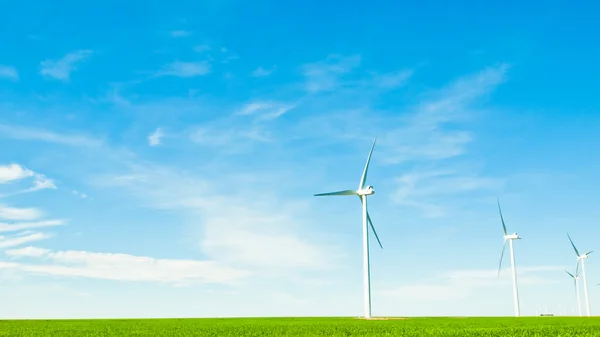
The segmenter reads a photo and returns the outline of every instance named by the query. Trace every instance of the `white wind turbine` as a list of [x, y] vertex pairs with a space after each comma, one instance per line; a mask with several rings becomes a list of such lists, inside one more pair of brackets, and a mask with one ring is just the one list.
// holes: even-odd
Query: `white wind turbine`
[[565, 271], [574, 281], [575, 288], [576, 292], [577, 300], [577, 304], [579, 316], [583, 316], [582, 315], [580, 300], [580, 295], [578, 283], [579, 277], [579, 272], [577, 267], [576, 270], [575, 275], [572, 274], [566, 270]]
[[381, 248], [383, 249], [381, 242], [376, 232], [367, 209], [367, 196], [375, 194], [372, 186], [366, 184], [367, 173], [371, 157], [376, 141], [375, 139], [370, 150], [364, 170], [357, 190], [346, 190], [334, 192], [316, 194], [313, 196], [357, 196], [360, 198], [362, 205], [362, 223], [363, 245], [363, 267], [364, 275], [363, 279], [364, 285], [364, 315], [366, 319], [371, 318], [371, 304], [370, 281], [370, 266], [369, 253], [368, 224], [371, 228]]
[[498, 202], [498, 206], [499, 212], [501, 219], [504, 232], [504, 242], [499, 264], [498, 273], [498, 277], [500, 274], [503, 256], [506, 246], [507, 239], [509, 242], [510, 252], [512, 268], [513, 290], [515, 316], [519, 317], [520, 315], [519, 295], [518, 294], [517, 277], [515, 263], [514, 251], [513, 240], [521, 239], [517, 233], [509, 234], [507, 233], [507, 229], [504, 221], [500, 206], [499, 199]]
[[567, 235], [572, 246], [577, 256], [577, 266], [578, 268], [580, 261], [581, 263], [583, 280], [584, 290], [584, 294], [586, 302], [586, 308], [587, 316], [590, 316], [590, 307], [588, 293], [587, 281], [585, 267], [585, 259], [587, 259], [589, 254], [590, 254], [594, 251], [590, 251], [586, 253], [582, 254], [580, 254], [573, 242], [568, 233], [567, 234]]

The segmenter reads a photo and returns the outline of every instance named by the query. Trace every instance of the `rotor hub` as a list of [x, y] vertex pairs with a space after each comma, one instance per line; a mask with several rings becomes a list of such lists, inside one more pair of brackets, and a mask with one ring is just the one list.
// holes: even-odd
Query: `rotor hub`
[[365, 195], [363, 196], [371, 195], [375, 193], [373, 188], [374, 187], [369, 185], [364, 188], [357, 191], [357, 193], [360, 197], [361, 196]]

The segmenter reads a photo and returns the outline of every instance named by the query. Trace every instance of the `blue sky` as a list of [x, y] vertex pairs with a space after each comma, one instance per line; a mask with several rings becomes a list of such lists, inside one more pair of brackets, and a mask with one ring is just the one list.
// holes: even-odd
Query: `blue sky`
[[[574, 314], [575, 300], [572, 282], [562, 270], [575, 267], [576, 259], [565, 234], [568, 230], [580, 250], [596, 250], [600, 212], [597, 206], [600, 119], [595, 81], [600, 74], [600, 49], [592, 40], [598, 34], [597, 4], [557, 2], [522, 4], [502, 4], [425, 2], [403, 5], [390, 2], [350, 3], [243, 1], [164, 2], [162, 6], [139, 1], [90, 3], [28, 4], [10, 1], [0, 15], [0, 38], [6, 47], [0, 55], [0, 289], [4, 302], [0, 316], [8, 318], [71, 317], [148, 317], [334, 315], [362, 315], [362, 262], [360, 204], [353, 198], [313, 198], [312, 194], [356, 187], [373, 137], [378, 137], [368, 178], [377, 193], [368, 200], [371, 214], [385, 249], [372, 245], [373, 315], [512, 315], [513, 305], [508, 268], [497, 280], [495, 270], [502, 246], [502, 230], [495, 203], [499, 196], [509, 229], [524, 237], [516, 246], [522, 313], [531, 316], [538, 308]], [[592, 253], [587, 266], [592, 313], [598, 313], [600, 266]]]

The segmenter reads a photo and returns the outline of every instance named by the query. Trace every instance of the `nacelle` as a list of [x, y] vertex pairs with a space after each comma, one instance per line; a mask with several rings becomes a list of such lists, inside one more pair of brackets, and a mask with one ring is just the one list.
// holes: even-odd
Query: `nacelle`
[[367, 186], [363, 189], [357, 191], [358, 195], [370, 195], [374, 194], [374, 191], [373, 186], [369, 186], [371, 185]]

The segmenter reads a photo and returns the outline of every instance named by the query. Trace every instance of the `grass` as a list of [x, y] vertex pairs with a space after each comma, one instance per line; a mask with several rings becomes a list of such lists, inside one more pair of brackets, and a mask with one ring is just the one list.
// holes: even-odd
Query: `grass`
[[463, 336], [467, 337], [522, 336], [584, 337], [600, 336], [600, 317], [553, 317], [489, 318], [416, 318], [367, 321], [353, 318], [236, 318], [214, 319], [133, 319], [111, 320], [24, 320], [0, 321], [0, 336], [189, 336], [319, 336]]

